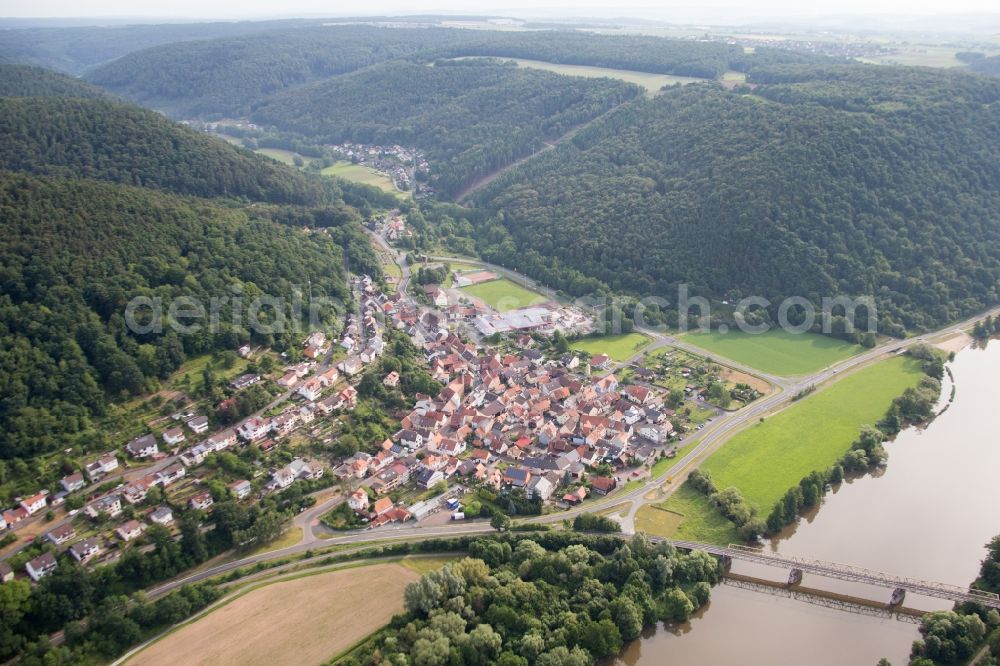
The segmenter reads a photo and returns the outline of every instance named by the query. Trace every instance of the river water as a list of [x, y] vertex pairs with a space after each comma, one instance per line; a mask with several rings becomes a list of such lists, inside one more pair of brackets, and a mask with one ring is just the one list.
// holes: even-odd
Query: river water
[[[924, 429], [908, 428], [887, 445], [889, 465], [878, 473], [851, 480], [827, 494], [822, 506], [769, 544], [769, 548], [785, 554], [856, 565], [893, 574], [965, 586], [975, 578], [985, 551], [984, 544], [1000, 531], [1000, 484], [995, 479], [1000, 466], [1000, 438], [997, 415], [1000, 407], [1000, 341], [994, 340], [985, 348], [967, 347], [949, 364], [957, 391], [952, 405]], [[713, 589], [711, 602], [685, 625], [652, 629], [628, 646], [615, 664], [632, 666], [739, 664], [743, 666], [786, 664], [833, 665], [874, 664], [883, 656], [896, 665], [906, 664], [911, 643], [919, 637], [916, 624], [887, 615], [868, 616], [789, 597], [785, 592], [752, 591], [726, 583]], [[805, 575], [801, 585], [881, 601], [889, 600], [890, 590]], [[785, 582], [789, 571], [737, 562], [732, 566], [735, 573]], [[948, 601], [909, 595], [903, 605], [924, 610], [950, 608]], [[946, 406], [952, 385], [946, 377], [939, 407]]]

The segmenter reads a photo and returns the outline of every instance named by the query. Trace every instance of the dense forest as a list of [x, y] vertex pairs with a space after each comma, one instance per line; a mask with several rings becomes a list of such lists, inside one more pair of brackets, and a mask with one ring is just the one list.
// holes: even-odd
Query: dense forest
[[450, 664], [522, 666], [589, 666], [595, 659], [617, 656], [624, 643], [638, 637], [643, 628], [664, 620], [683, 622], [706, 601], [721, 572], [717, 560], [703, 552], [681, 553], [668, 544], [653, 545], [641, 534], [627, 541], [611, 537], [582, 537], [569, 533], [555, 533], [518, 540], [481, 539], [470, 544], [468, 558], [448, 564], [405, 588], [406, 613], [393, 619], [391, 625], [334, 663], [358, 666], [385, 663]]
[[995, 220], [1000, 204], [1000, 114], [1000, 81], [937, 70], [840, 65], [819, 67], [775, 67], [752, 71], [749, 86], [728, 91], [713, 83], [671, 89], [653, 100], [633, 102], [580, 132], [569, 142], [497, 180], [477, 198], [496, 215], [477, 229], [479, 251], [488, 259], [506, 262], [573, 294], [593, 290], [592, 278], [614, 289], [677, 300], [677, 284], [686, 283], [698, 294], [731, 299], [760, 294], [774, 301], [797, 294], [817, 302], [826, 295], [873, 295], [877, 302], [882, 332], [895, 334], [927, 328], [971, 313], [1000, 299], [1000, 227]]
[[567, 30], [555, 31], [499, 32], [479, 32], [456, 44], [442, 47], [440, 53], [451, 57], [471, 55], [534, 59], [563, 64], [584, 65], [711, 79], [716, 79], [729, 70], [745, 72], [759, 66], [793, 63], [831, 62], [832, 58], [778, 49], [760, 48], [748, 55], [741, 46], [720, 41], [696, 41], [637, 35], [605, 35]]
[[0, 97], [64, 97], [87, 98], [111, 98], [107, 92], [83, 81], [40, 67], [10, 64], [0, 64]]
[[169, 43], [217, 38], [309, 25], [315, 25], [316, 21], [294, 20], [282, 21], [194, 23], [72, 26], [66, 27], [28, 27], [4, 30], [0, 50], [0, 62], [31, 64], [79, 75], [90, 68], [113, 60], [131, 52]]
[[481, 59], [438, 62], [435, 67], [394, 61], [347, 76], [337, 77], [273, 97], [256, 110], [252, 117], [256, 122], [295, 132], [328, 144], [349, 140], [369, 143], [410, 145], [426, 150], [438, 187], [451, 193], [474, 178], [540, 148], [545, 142], [641, 93], [640, 87], [610, 79], [583, 79]]
[[341, 193], [330, 181], [306, 175], [173, 122], [154, 112], [129, 105], [90, 99], [27, 97], [0, 98], [0, 169], [66, 177], [99, 179], [192, 195], [307, 205], [341, 205]]
[[377, 63], [406, 56], [460, 35], [466, 31], [431, 29], [386, 29], [367, 26], [333, 26], [282, 31], [270, 31], [254, 35], [165, 45], [132, 53], [88, 73], [89, 81], [149, 106], [167, 111], [176, 116], [246, 115], [251, 106], [271, 94], [296, 85], [358, 70]]
[[[102, 414], [109, 400], [139, 393], [177, 368], [189, 356], [220, 348], [232, 349], [249, 338], [247, 311], [255, 295], [266, 294], [286, 299], [284, 315], [290, 316], [293, 290], [310, 278], [313, 292], [343, 299], [347, 297], [341, 266], [342, 247], [357, 231], [352, 225], [313, 233], [274, 223], [268, 210], [225, 208], [200, 199], [184, 199], [143, 189], [92, 181], [39, 178], [5, 173], [0, 179], [0, 339], [0, 396], [0, 458], [25, 457], [79, 443], [92, 447], [106, 446], [102, 433], [95, 432], [93, 418]], [[166, 304], [183, 295], [208, 303], [211, 297], [242, 294], [242, 325], [235, 325], [232, 302], [222, 304], [218, 330], [179, 335], [169, 327], [143, 334], [131, 333], [123, 318], [127, 304], [134, 296], [161, 297]], [[290, 323], [283, 334], [256, 336], [265, 345], [290, 332]], [[279, 316], [269, 309], [262, 314], [266, 323]], [[356, 241], [350, 247], [367, 247]]]
[[727, 70], [750, 71], [755, 67], [785, 63], [829, 62], [830, 58], [762, 47], [750, 55], [740, 47], [723, 43], [636, 36], [604, 36], [573, 31], [507, 32], [428, 28], [384, 28], [362, 25], [340, 25], [290, 30], [274, 30], [258, 34], [164, 45], [131, 53], [86, 74], [91, 81], [141, 103], [183, 117], [200, 116], [243, 115], [268, 96], [305, 83], [347, 73], [389, 60], [408, 59], [423, 64], [439, 58], [474, 55], [527, 58], [562, 63], [602, 66], [715, 79]]
[[982, 53], [972, 52], [964, 52], [956, 54], [959, 59], [966, 63], [969, 69], [974, 72], [991, 76], [1000, 76], [1000, 55], [988, 56]]

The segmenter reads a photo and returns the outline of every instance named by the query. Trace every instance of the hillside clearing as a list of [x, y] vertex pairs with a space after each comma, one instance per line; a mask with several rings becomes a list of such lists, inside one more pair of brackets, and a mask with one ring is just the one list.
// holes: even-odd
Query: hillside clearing
[[334, 176], [355, 182], [380, 188], [385, 192], [402, 195], [396, 188], [391, 178], [386, 174], [365, 166], [351, 163], [346, 161], [339, 161], [334, 164], [321, 170], [321, 174], [325, 176]]
[[514, 60], [520, 67], [538, 69], [564, 75], [591, 78], [612, 78], [621, 80], [644, 87], [647, 91], [647, 96], [654, 96], [665, 86], [680, 84], [684, 85], [706, 80], [698, 78], [600, 67], [593, 66], [562, 64], [527, 59], [503, 58], [503, 60]]

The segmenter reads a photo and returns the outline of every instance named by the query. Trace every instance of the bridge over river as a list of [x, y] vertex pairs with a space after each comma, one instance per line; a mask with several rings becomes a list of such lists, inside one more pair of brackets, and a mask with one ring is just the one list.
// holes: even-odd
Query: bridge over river
[[1000, 598], [997, 594], [936, 582], [898, 576], [851, 565], [771, 553], [761, 549], [735, 544], [720, 546], [695, 542], [672, 540], [659, 537], [650, 537], [650, 542], [665, 542], [684, 550], [699, 550], [718, 557], [724, 561], [740, 560], [790, 570], [789, 584], [799, 584], [804, 572], [841, 580], [863, 583], [894, 590], [891, 604], [896, 605], [901, 604], [907, 592], [958, 602], [973, 602], [992, 608], [1000, 609]]

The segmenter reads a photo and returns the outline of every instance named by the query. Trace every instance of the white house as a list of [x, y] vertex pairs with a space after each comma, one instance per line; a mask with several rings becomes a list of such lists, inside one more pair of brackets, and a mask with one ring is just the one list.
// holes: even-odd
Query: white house
[[300, 385], [297, 390], [298, 394], [310, 402], [317, 400], [323, 387], [321, 380], [318, 378], [311, 378]]
[[208, 416], [197, 416], [191, 419], [186, 422], [187, 427], [192, 430], [195, 434], [201, 434], [207, 431], [209, 426]]
[[31, 579], [36, 582], [56, 569], [57, 565], [55, 558], [51, 553], [45, 553], [27, 562], [25, 569]]
[[68, 494], [84, 487], [85, 483], [83, 476], [79, 471], [62, 478], [60, 482], [61, 485]]
[[165, 443], [170, 446], [174, 446], [185, 441], [185, 435], [182, 429], [178, 427], [169, 429], [163, 432], [162, 437]]
[[145, 527], [142, 523], [137, 520], [129, 520], [116, 528], [115, 532], [123, 541], [128, 542], [142, 535]]
[[159, 507], [149, 514], [149, 519], [154, 523], [161, 525], [167, 525], [173, 522], [173, 518], [171, 508], [164, 506]]
[[92, 537], [72, 545], [69, 549], [70, 555], [78, 562], [85, 562], [99, 554], [101, 551], [101, 547], [97, 538]]
[[114, 517], [120, 514], [122, 510], [121, 500], [118, 494], [104, 496], [93, 501], [84, 508], [84, 513], [90, 517], [95, 519], [102, 515], [106, 515], [110, 517]]
[[237, 430], [240, 437], [246, 441], [251, 442], [261, 439], [271, 432], [271, 424], [270, 420], [258, 418], [251, 418], [240, 425]]
[[250, 495], [251, 491], [251, 485], [249, 481], [244, 479], [236, 481], [228, 485], [228, 487], [238, 501], [239, 500], [243, 499]]
[[33, 515], [38, 512], [46, 508], [48, 492], [47, 491], [43, 491], [35, 495], [27, 498], [21, 501], [20, 505], [29, 515]]
[[357, 512], [367, 511], [369, 503], [369, 497], [363, 488], [358, 488], [348, 497], [348, 507]]
[[125, 447], [128, 454], [136, 458], [146, 458], [154, 456], [158, 453], [158, 447], [155, 438], [151, 433], [137, 438], [127, 443]]
[[192, 497], [189, 502], [191, 508], [198, 510], [206, 510], [212, 506], [214, 502], [210, 492], [204, 491]]

